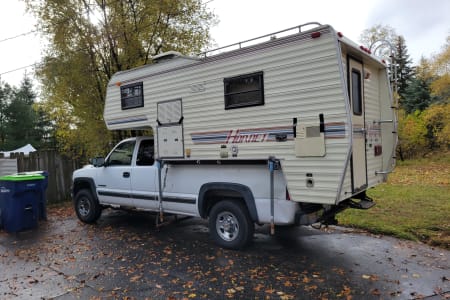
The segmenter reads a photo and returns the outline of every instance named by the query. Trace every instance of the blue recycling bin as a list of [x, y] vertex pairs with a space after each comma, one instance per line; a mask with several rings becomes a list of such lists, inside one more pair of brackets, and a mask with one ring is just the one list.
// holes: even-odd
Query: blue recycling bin
[[44, 177], [43, 180], [38, 182], [41, 192], [42, 193], [38, 203], [38, 220], [47, 220], [46, 202], [46, 192], [48, 185], [48, 172], [46, 171], [31, 171], [33, 172], [29, 172], [17, 173], [20, 175], [41, 175]]
[[49, 175], [47, 171], [29, 171], [27, 172], [23, 172], [15, 174], [18, 175], [40, 175], [45, 176], [43, 180], [38, 182], [39, 185], [42, 193], [38, 203], [38, 219], [39, 221], [43, 220], [47, 221], [46, 198], [46, 192], [48, 185], [48, 177]]
[[39, 208], [43, 195], [42, 189], [44, 184], [45, 176], [38, 174], [14, 174], [16, 175], [11, 175], [0, 177], [0, 226], [8, 232], [17, 232], [37, 227], [38, 223], [40, 209]]

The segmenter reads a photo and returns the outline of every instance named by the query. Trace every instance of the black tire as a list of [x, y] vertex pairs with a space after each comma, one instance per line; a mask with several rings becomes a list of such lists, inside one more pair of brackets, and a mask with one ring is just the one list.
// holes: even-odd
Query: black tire
[[74, 199], [74, 206], [77, 216], [82, 222], [90, 224], [96, 222], [100, 216], [102, 211], [101, 207], [99, 204], [97, 199], [95, 199], [90, 190], [86, 189], [81, 189], [83, 190], [78, 191]]
[[253, 239], [254, 229], [254, 224], [251, 219], [245, 205], [241, 202], [233, 200], [223, 200], [215, 204], [212, 208], [209, 215], [209, 229], [211, 237], [218, 245], [224, 248], [237, 250], [242, 248], [249, 244], [249, 242]]

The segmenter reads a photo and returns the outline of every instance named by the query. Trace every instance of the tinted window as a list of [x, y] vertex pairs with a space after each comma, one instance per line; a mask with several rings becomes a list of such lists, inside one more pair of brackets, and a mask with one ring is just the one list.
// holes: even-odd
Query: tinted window
[[143, 91], [143, 83], [141, 82], [137, 82], [139, 83], [136, 83], [124, 86], [121, 86], [121, 106], [123, 110], [133, 108], [142, 107], [144, 106]]
[[362, 95], [361, 78], [361, 74], [359, 70], [353, 69], [352, 70], [352, 79], [351, 77], [352, 82], [351, 87], [352, 85], [352, 92], [351, 90], [353, 113], [356, 115], [362, 115]]
[[225, 109], [229, 109], [243, 107], [260, 105], [264, 104], [263, 72], [258, 72], [256, 73], [248, 74], [224, 79], [224, 87], [225, 105]]
[[145, 140], [140, 143], [140, 144], [137, 157], [136, 165], [140, 166], [144, 166], [153, 165], [154, 161], [154, 144], [153, 140]]

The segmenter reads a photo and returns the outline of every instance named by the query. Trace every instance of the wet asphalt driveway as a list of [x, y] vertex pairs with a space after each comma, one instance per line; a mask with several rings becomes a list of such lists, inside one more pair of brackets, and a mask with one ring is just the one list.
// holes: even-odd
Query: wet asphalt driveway
[[168, 225], [158, 230], [153, 216], [146, 214], [106, 210], [96, 225], [86, 225], [79, 222], [69, 207], [49, 210], [49, 221], [41, 223], [38, 229], [17, 234], [10, 234], [0, 231], [0, 299], [243, 299], [450, 299], [450, 252], [416, 243], [359, 233], [338, 227], [326, 230], [318, 230], [310, 228], [294, 228], [277, 232], [277, 236], [270, 236], [268, 227], [257, 227], [254, 243], [243, 251], [224, 250], [216, 246], [209, 238], [206, 221], [194, 218]]

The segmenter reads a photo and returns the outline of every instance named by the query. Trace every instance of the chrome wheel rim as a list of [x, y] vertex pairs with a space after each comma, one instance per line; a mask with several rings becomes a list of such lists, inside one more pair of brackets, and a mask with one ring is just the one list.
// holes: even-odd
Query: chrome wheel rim
[[217, 216], [216, 221], [216, 229], [218, 234], [223, 240], [228, 241], [232, 241], [236, 239], [239, 233], [239, 224], [237, 219], [235, 215], [230, 212], [222, 212]]
[[79, 212], [81, 216], [85, 217], [89, 214], [90, 210], [90, 202], [85, 198], [81, 198], [78, 204], [78, 212]]

